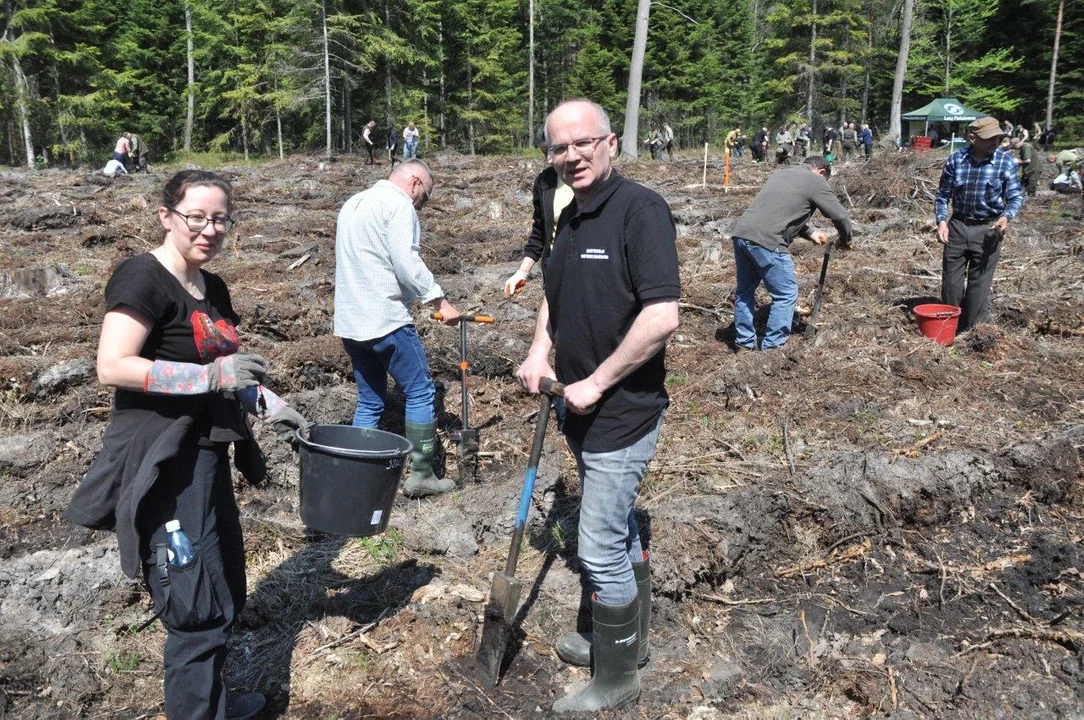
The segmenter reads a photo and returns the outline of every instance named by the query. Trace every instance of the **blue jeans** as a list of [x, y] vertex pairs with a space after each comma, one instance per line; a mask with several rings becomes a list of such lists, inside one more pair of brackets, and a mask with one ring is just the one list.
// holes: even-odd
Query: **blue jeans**
[[417, 157], [417, 152], [418, 140], [411, 140], [404, 143], [403, 154], [403, 160], [413, 159]]
[[579, 444], [570, 438], [568, 444], [576, 459], [582, 491], [578, 532], [578, 557], [599, 603], [611, 606], [626, 605], [638, 594], [631, 562], [642, 562], [643, 552], [633, 508], [649, 460], [653, 457], [661, 423], [661, 418], [650, 432], [629, 447], [616, 451], [601, 453], [584, 452]]
[[733, 237], [736, 270], [735, 317], [736, 345], [748, 349], [756, 349], [756, 336], [754, 328], [755, 292], [762, 281], [772, 298], [772, 303], [761, 349], [768, 349], [784, 345], [790, 335], [798, 289], [793, 261], [786, 249], [769, 250], [743, 238]]
[[344, 347], [351, 360], [357, 388], [358, 401], [353, 423], [355, 427], [375, 428], [380, 420], [387, 396], [387, 374], [391, 375], [403, 390], [406, 397], [405, 421], [420, 424], [435, 421], [435, 386], [430, 374], [425, 353], [414, 327], [407, 324], [380, 338], [362, 341], [342, 338]]

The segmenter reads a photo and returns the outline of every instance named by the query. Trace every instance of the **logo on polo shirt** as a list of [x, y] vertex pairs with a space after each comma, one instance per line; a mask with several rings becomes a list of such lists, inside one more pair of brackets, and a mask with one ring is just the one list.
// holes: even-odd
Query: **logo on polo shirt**
[[598, 260], [604, 260], [609, 259], [609, 256], [604, 249], [596, 249], [586, 248], [584, 252], [580, 254], [581, 259]]

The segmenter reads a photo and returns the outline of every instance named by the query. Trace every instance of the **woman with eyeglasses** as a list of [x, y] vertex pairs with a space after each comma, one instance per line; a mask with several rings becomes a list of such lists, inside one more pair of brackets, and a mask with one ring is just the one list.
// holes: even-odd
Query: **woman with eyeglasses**
[[[245, 477], [257, 483], [265, 473], [263, 457], [255, 443], [246, 412], [271, 423], [280, 437], [287, 438], [306, 420], [261, 384], [267, 368], [262, 356], [239, 353], [238, 318], [223, 280], [202, 268], [218, 254], [233, 224], [230, 182], [210, 172], [185, 169], [167, 181], [157, 213], [163, 240], [157, 248], [119, 263], [105, 289], [105, 311], [97, 356], [98, 381], [115, 389], [113, 413], [100, 450], [64, 515], [82, 526], [116, 531], [123, 571], [131, 578], [142, 576], [154, 601], [155, 615], [165, 625], [165, 714], [171, 718], [225, 718], [254, 712], [264, 705], [262, 695], [251, 693], [233, 698], [229, 712], [222, 675], [228, 630], [242, 609], [246, 593], [245, 563], [239, 512], [234, 495], [227, 446], [234, 443], [234, 462]], [[165, 525], [176, 519], [195, 552], [189, 559], [180, 554]]]

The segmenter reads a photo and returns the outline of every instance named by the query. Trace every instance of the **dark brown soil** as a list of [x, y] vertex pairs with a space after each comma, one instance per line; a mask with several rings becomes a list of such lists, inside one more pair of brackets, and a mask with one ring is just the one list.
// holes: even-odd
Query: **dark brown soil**
[[[884, 155], [837, 170], [833, 183], [856, 220], [856, 248], [833, 253], [816, 333], [807, 334], [803, 315], [785, 352], [731, 354], [733, 263], [727, 232], [772, 168], [738, 162], [726, 192], [715, 160], [703, 189], [699, 161], [623, 163], [620, 171], [662, 192], [678, 220], [683, 289], [682, 325], [667, 351], [672, 404], [640, 501], [641, 524], [653, 558], [652, 661], [642, 673], [642, 698], [613, 718], [1077, 718], [1084, 717], [1084, 525], [1080, 455], [1084, 440], [1084, 289], [1078, 200], [1040, 191], [1012, 226], [995, 281], [991, 321], [942, 348], [917, 333], [909, 309], [939, 295], [940, 251], [933, 236], [932, 197], [940, 164], [936, 156]], [[470, 718], [547, 716], [554, 700], [589, 674], [563, 665], [551, 648], [556, 635], [585, 622], [575, 548], [577, 477], [564, 443], [550, 431], [517, 575], [524, 587], [502, 683], [487, 692], [476, 681], [474, 660], [491, 573], [504, 567], [538, 401], [519, 393], [513, 374], [526, 353], [541, 292], [537, 279], [509, 302], [500, 289], [518, 262], [529, 225], [536, 159], [432, 157], [438, 191], [422, 216], [424, 257], [457, 307], [495, 315], [494, 325], [470, 327], [471, 424], [482, 429], [478, 475], [451, 494], [427, 501], [397, 500], [387, 534], [349, 540], [311, 533], [298, 520], [298, 458], [261, 427], [272, 478], [260, 487], [239, 484], [249, 562], [249, 602], [237, 625], [226, 673], [231, 688], [264, 692], [270, 701], [260, 718]], [[103, 286], [116, 262], [157, 244], [153, 211], [164, 175], [120, 178], [48, 171], [3, 173], [0, 226], [0, 718], [152, 717], [161, 712], [161, 628], [132, 632], [151, 612], [144, 591], [120, 574], [114, 537], [68, 525], [60, 515], [99, 446], [112, 399], [93, 373]], [[345, 157], [322, 169], [308, 157], [251, 168], [230, 168], [241, 222], [211, 269], [226, 278], [241, 316], [245, 347], [270, 359], [270, 386], [319, 423], [349, 423], [355, 401], [349, 363], [331, 329], [335, 217], [340, 204], [384, 171]], [[443, 385], [440, 417], [447, 473], [458, 474], [454, 433], [461, 426], [457, 330], [434, 324], [420, 308], [416, 318], [434, 374]], [[810, 306], [823, 254], [808, 243], [793, 248], [804, 304]], [[385, 429], [402, 431], [402, 399], [386, 412]]]

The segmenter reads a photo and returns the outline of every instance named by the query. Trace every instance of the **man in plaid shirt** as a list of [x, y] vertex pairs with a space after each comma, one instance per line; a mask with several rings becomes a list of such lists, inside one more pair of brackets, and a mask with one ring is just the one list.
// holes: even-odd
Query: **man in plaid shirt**
[[[995, 118], [987, 117], [972, 122], [968, 129], [969, 146], [951, 154], [945, 162], [935, 203], [938, 240], [944, 245], [942, 289], [943, 303], [962, 307], [960, 329], [965, 330], [987, 319], [989, 294], [1004, 234], [1022, 206], [1025, 198], [1011, 154], [997, 148], [1003, 131]], [[952, 205], [952, 216], [947, 212], [950, 200]]]

